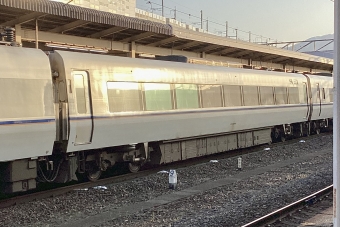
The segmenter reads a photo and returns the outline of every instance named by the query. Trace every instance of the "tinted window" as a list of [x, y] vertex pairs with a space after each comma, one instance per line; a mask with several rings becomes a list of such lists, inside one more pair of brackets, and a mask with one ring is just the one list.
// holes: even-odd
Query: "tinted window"
[[299, 92], [298, 87], [290, 87], [288, 88], [289, 96], [289, 104], [299, 104]]
[[259, 105], [258, 96], [257, 86], [243, 86], [244, 104], [246, 106], [250, 106]]
[[128, 82], [107, 82], [107, 91], [108, 95], [109, 111], [112, 112], [137, 111], [141, 111], [142, 110], [141, 99], [141, 94], [138, 83]]
[[76, 96], [77, 108], [77, 112], [81, 114], [87, 113], [86, 112], [86, 103], [85, 94], [84, 79], [83, 75], [76, 74], [75, 76], [74, 74], [74, 83]]
[[229, 85], [225, 85], [223, 86], [224, 92], [225, 105], [226, 107], [231, 106], [240, 106], [242, 105], [241, 98], [241, 87], [239, 86]]
[[260, 87], [260, 91], [261, 103], [263, 105], [274, 105], [274, 99], [273, 88], [271, 87]]
[[221, 87], [220, 85], [219, 85], [200, 85], [200, 87], [202, 98], [202, 104], [204, 108], [215, 107], [222, 107]]
[[276, 102], [277, 105], [287, 104], [287, 89], [284, 87], [275, 87], [274, 90], [275, 90]]
[[177, 109], [182, 109], [199, 108], [199, 103], [198, 90], [197, 85], [187, 84], [175, 84], [176, 104]]
[[145, 98], [146, 110], [168, 110], [173, 109], [172, 106], [172, 100], [171, 95], [170, 84], [152, 83], [146, 83], [144, 84]]

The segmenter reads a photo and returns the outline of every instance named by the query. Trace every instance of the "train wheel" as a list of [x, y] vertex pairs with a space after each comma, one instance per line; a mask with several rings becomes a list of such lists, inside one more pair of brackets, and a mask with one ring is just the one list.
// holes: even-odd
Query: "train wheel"
[[313, 124], [313, 130], [315, 133], [316, 134], [320, 134], [320, 130], [321, 132], [320, 127], [319, 123], [315, 122]]
[[303, 136], [302, 124], [301, 124], [297, 125], [297, 126], [292, 129], [294, 129], [293, 134], [294, 138], [298, 138], [302, 136]]
[[130, 162], [128, 165], [129, 171], [133, 173], [135, 173], [139, 171], [141, 166], [140, 163], [136, 163]]
[[277, 128], [275, 128], [273, 132], [273, 141], [276, 142], [285, 142], [286, 139], [284, 134], [281, 129]]
[[91, 169], [87, 171], [87, 177], [89, 181], [96, 181], [101, 177], [102, 171], [100, 169], [96, 168], [91, 168]]
[[280, 134], [280, 130], [278, 128], [274, 128], [273, 132], [272, 133], [272, 139], [274, 142], [278, 142], [279, 140]]
[[307, 137], [309, 137], [311, 133], [311, 127], [310, 123], [306, 123], [306, 128], [305, 129], [306, 131], [304, 135]]
[[280, 136], [280, 141], [283, 142], [287, 141], [286, 140], [286, 138], [284, 134], [282, 132]]
[[315, 133], [318, 134], [320, 134], [321, 130], [320, 131], [320, 127], [319, 127], [315, 129]]

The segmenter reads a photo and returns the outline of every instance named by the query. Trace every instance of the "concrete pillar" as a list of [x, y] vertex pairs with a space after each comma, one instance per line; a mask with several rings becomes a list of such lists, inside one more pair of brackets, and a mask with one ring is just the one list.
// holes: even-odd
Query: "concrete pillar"
[[128, 57], [135, 58], [136, 56], [136, 45], [134, 41], [133, 40], [130, 44], [130, 52], [128, 53]]
[[201, 52], [200, 54], [200, 58], [201, 58], [205, 59], [206, 57], [206, 53], [205, 52]]
[[22, 25], [19, 24], [15, 25], [15, 41], [19, 43], [22, 43], [22, 36], [21, 32], [22, 34], [21, 26]]
[[35, 22], [36, 22], [35, 37], [35, 48], [38, 49], [39, 47], [39, 41], [38, 32], [39, 28], [38, 25], [38, 19], [36, 19]]
[[252, 66], [252, 59], [248, 59], [248, 65], [251, 66]]

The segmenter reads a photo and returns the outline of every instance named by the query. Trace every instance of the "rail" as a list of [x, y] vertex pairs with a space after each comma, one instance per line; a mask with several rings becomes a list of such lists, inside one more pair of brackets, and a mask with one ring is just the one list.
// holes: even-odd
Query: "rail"
[[318, 199], [323, 197], [328, 194], [332, 193], [333, 188], [333, 184], [321, 190], [306, 197], [286, 206], [253, 221], [249, 223], [242, 226], [243, 227], [257, 227], [266, 226], [271, 224], [287, 216], [291, 213], [308, 205], [315, 203]]

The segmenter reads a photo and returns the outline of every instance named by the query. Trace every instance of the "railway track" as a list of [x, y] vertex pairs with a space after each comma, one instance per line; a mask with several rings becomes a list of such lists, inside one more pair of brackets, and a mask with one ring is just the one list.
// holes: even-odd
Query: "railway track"
[[[297, 226], [296, 217], [299, 217], [299, 223], [303, 222], [300, 217], [302, 211], [310, 216], [318, 214], [322, 209], [332, 207], [332, 197], [333, 185], [331, 185], [319, 191], [297, 201], [262, 217], [242, 226], [243, 227], [247, 227], [278, 226], [282, 227], [285, 226]], [[323, 204], [320, 203], [321, 200], [324, 200]], [[316, 206], [319, 205], [319, 207]]]
[[[308, 137], [289, 140], [282, 142], [276, 143], [269, 145], [262, 145], [255, 147], [245, 148], [237, 150], [196, 158], [174, 163], [159, 166], [155, 167], [151, 166], [146, 166], [142, 171], [135, 173], [126, 173], [121, 175], [109, 177], [92, 182], [74, 183], [70, 185], [55, 186], [54, 188], [42, 189], [38, 190], [25, 194], [18, 195], [10, 197], [0, 198], [0, 209], [18, 204], [22, 204], [28, 202], [45, 198], [52, 197], [64, 194], [74, 190], [78, 190], [117, 183], [134, 179], [150, 175], [158, 172], [165, 169], [176, 169], [198, 164], [204, 163], [208, 162], [213, 159], [222, 159], [234, 157], [246, 154], [253, 152], [262, 151], [264, 148], [269, 147], [272, 149], [283, 144], [290, 144], [295, 143], [302, 139], [307, 140], [316, 137], [321, 135], [312, 135]], [[328, 133], [326, 133], [320, 134], [324, 135]]]

